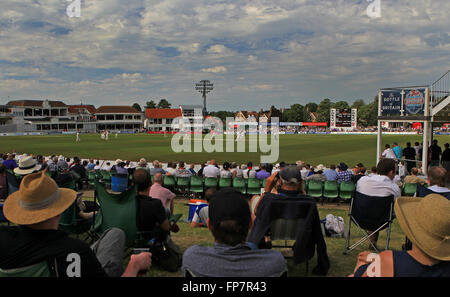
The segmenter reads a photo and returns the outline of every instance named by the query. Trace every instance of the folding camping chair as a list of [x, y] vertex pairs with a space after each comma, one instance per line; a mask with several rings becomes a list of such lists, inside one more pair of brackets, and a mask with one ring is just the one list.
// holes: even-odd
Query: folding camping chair
[[136, 239], [137, 229], [136, 223], [137, 207], [137, 203], [136, 199], [137, 193], [136, 187], [133, 187], [119, 194], [114, 194], [108, 193], [104, 187], [95, 180], [95, 188], [96, 198], [99, 201], [100, 209], [95, 218], [94, 231], [101, 234], [109, 228], [116, 227], [122, 229], [126, 235], [127, 244], [130, 245]]
[[178, 191], [180, 191], [184, 196], [188, 196], [188, 192], [190, 180], [190, 177], [177, 177], [176, 180], [176, 184]]
[[170, 175], [165, 175], [164, 177], [164, 181], [163, 183], [164, 187], [168, 188], [172, 190], [174, 190], [176, 185], [176, 180], [174, 176]]
[[88, 220], [77, 217], [77, 209], [76, 205], [77, 201], [75, 200], [70, 207], [65, 210], [61, 215], [60, 219], [59, 224], [60, 229], [65, 231], [71, 234], [75, 234], [78, 239], [80, 235], [86, 233], [87, 237], [85, 240], [91, 238], [92, 243], [96, 237], [92, 230], [93, 220]]
[[[368, 239], [373, 235], [383, 229], [387, 228], [386, 251], [389, 247], [391, 225], [394, 218], [394, 196], [382, 197], [371, 196], [365, 195], [357, 191], [351, 201], [349, 213], [349, 218], [346, 241], [344, 252], [344, 254], [347, 254]], [[365, 233], [365, 236], [351, 246], [350, 243], [351, 235], [350, 237], [351, 224], [352, 222]], [[369, 241], [373, 248], [378, 252], [379, 252], [378, 248], [370, 241]], [[370, 230], [370, 234], [365, 230]]]
[[416, 193], [417, 189], [417, 183], [406, 183], [403, 187], [403, 195], [406, 196], [412, 196]]

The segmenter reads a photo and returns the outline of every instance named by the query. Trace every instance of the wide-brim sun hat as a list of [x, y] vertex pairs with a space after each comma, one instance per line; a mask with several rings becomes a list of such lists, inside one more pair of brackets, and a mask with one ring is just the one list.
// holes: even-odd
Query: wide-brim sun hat
[[21, 158], [17, 167], [13, 170], [15, 174], [24, 175], [32, 173], [41, 169], [42, 165], [38, 164], [37, 161], [30, 156], [26, 156], [26, 157]]
[[21, 183], [19, 190], [8, 196], [4, 203], [3, 209], [5, 217], [11, 222], [20, 225], [28, 225], [43, 222], [60, 214], [70, 206], [75, 200], [77, 195], [74, 190], [63, 188], [59, 188], [54, 180], [47, 176], [43, 170], [41, 172], [30, 174], [24, 177]]
[[423, 252], [432, 258], [443, 261], [450, 261], [450, 200], [439, 194], [429, 194], [423, 198], [401, 197], [397, 198], [394, 207], [396, 216], [403, 231], [410, 241]]

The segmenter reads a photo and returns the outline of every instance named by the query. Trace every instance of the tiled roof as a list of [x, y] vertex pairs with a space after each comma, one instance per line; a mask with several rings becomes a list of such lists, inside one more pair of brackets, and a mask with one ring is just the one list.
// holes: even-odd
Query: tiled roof
[[[44, 101], [42, 100], [14, 100], [16, 101], [11, 101], [6, 105], [10, 105], [18, 107], [42, 107]], [[48, 100], [49, 104], [51, 107], [67, 107], [67, 105], [61, 101], [52, 101]]]
[[130, 106], [101, 106], [96, 110], [96, 114], [104, 114], [108, 113], [110, 114], [115, 113], [113, 114], [122, 113], [130, 113], [141, 114], [141, 112]]
[[69, 112], [72, 113], [78, 113], [78, 110], [81, 109], [86, 109], [89, 113], [94, 114], [96, 111], [95, 107], [92, 105], [69, 105]]
[[150, 108], [146, 108], [146, 113], [145, 111], [146, 118], [175, 118], [180, 117], [182, 116], [181, 109], [164, 109]]

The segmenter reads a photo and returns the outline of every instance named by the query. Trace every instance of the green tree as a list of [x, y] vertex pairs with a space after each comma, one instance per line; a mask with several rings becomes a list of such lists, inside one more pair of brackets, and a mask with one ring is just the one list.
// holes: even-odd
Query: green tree
[[163, 98], [163, 99], [160, 100], [157, 106], [157, 108], [170, 108], [171, 106], [171, 105], [167, 100]]
[[333, 108], [338, 109], [346, 109], [350, 108], [349, 104], [345, 101], [339, 101], [333, 104]]
[[304, 119], [304, 106], [303, 106], [300, 104], [294, 104], [289, 107], [291, 108], [284, 111], [281, 118], [283, 122], [302, 122]]
[[318, 122], [325, 122], [329, 123], [330, 117], [330, 110], [333, 104], [330, 99], [326, 98], [319, 103], [317, 111], [318, 119], [317, 117]]
[[150, 108], [154, 109], [152, 108], [157, 108], [156, 104], [152, 99], [151, 101], [147, 101], [146, 104], [146, 108]]
[[359, 99], [355, 101], [354, 101], [351, 106], [351, 108], [354, 108], [359, 109], [365, 105], [365, 103], [363, 99]]
[[361, 125], [366, 127], [369, 126], [373, 126], [377, 125], [378, 109], [378, 96], [376, 96], [372, 102], [361, 107], [358, 111], [358, 121]]
[[209, 112], [208, 115], [219, 118], [224, 124], [226, 123], [226, 119], [227, 117], [231, 117], [234, 118], [235, 116], [235, 112], [229, 111], [218, 111], [216, 112]]
[[141, 112], [142, 110], [139, 104], [138, 103], [134, 103], [132, 106], [132, 107]]

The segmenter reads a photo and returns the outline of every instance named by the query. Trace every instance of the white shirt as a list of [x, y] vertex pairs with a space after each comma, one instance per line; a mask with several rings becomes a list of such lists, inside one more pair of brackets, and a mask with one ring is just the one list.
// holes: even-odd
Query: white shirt
[[356, 191], [369, 196], [384, 197], [392, 195], [396, 198], [401, 196], [401, 191], [398, 185], [392, 180], [388, 176], [375, 174], [371, 176], [365, 176], [359, 179], [357, 183]]
[[439, 193], [445, 193], [450, 192], [450, 189], [448, 188], [437, 186], [438, 185], [434, 185], [429, 187], [428, 188], [428, 189], [434, 192]]
[[212, 177], [217, 178], [219, 176], [220, 172], [219, 168], [213, 165], [207, 165], [203, 170], [203, 175], [206, 177]]
[[382, 154], [382, 157], [387, 158], [396, 159], [396, 155], [395, 154], [391, 148], [387, 148], [389, 149], [385, 149]]

